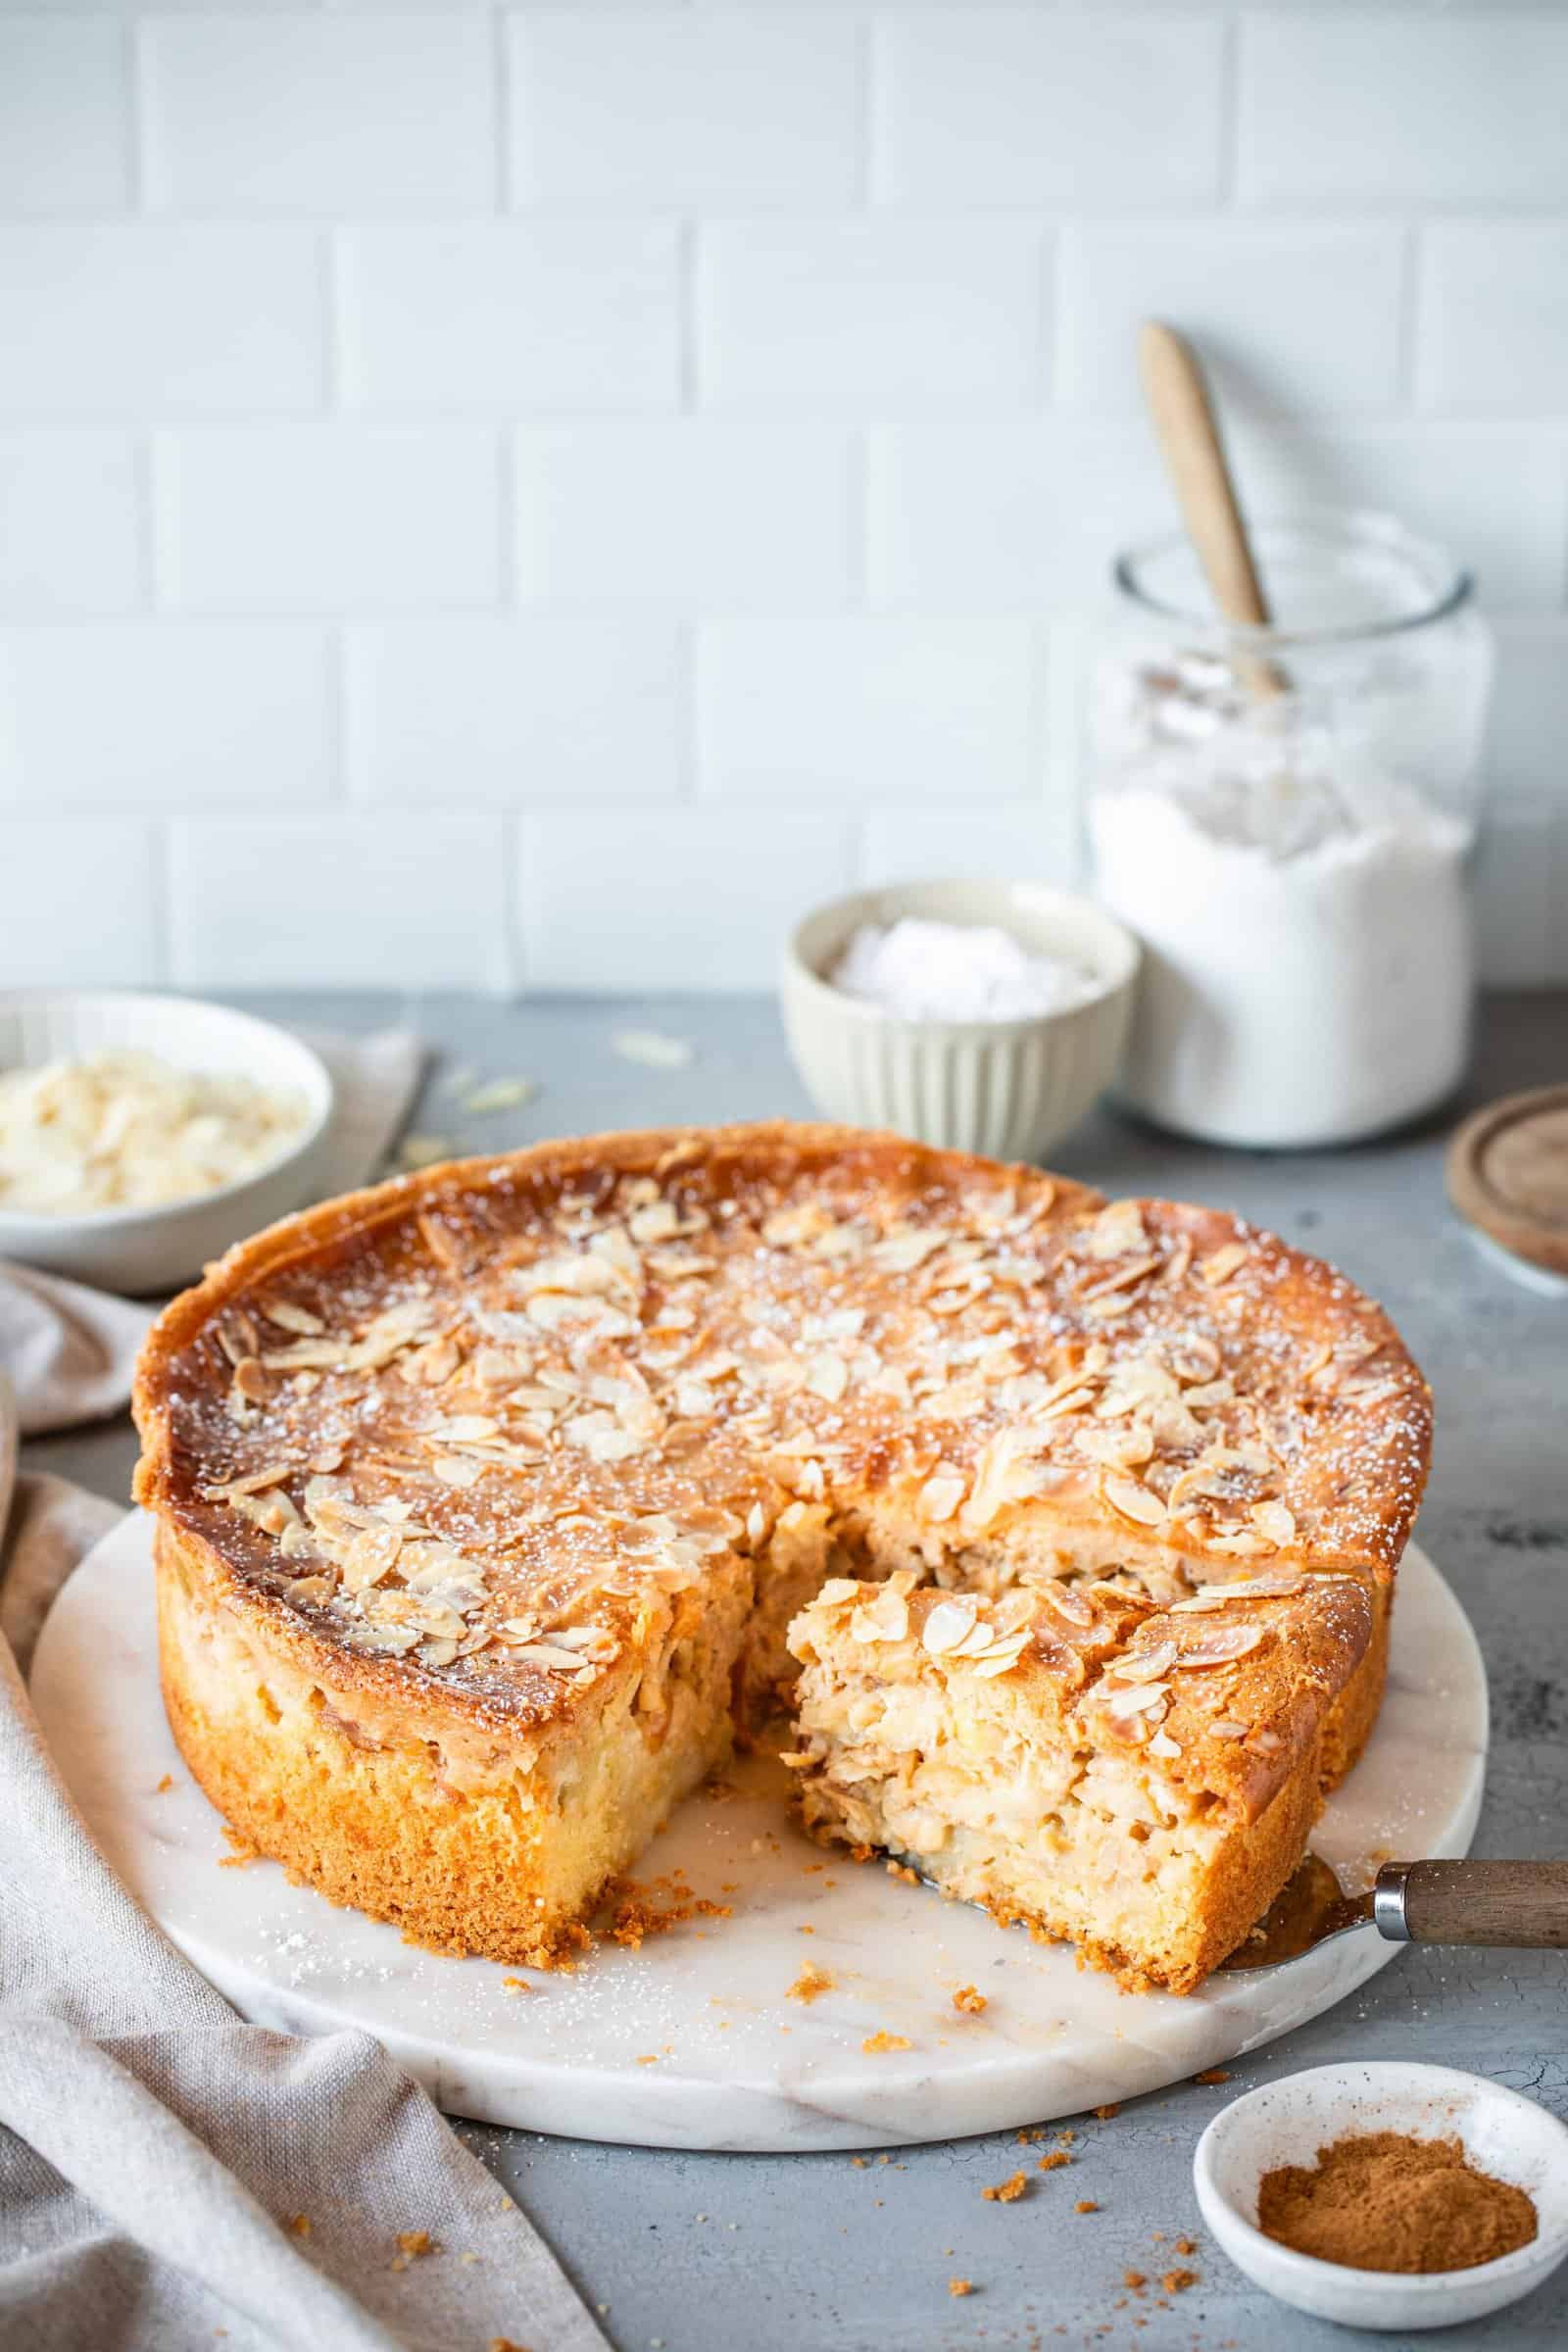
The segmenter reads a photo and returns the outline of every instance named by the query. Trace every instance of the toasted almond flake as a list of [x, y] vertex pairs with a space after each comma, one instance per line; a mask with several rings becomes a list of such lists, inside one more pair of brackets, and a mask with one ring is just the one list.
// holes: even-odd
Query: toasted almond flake
[[241, 1359], [234, 1367], [232, 1386], [233, 1392], [250, 1403], [264, 1402], [271, 1393], [262, 1362], [255, 1355]]
[[849, 1624], [852, 1638], [863, 1642], [901, 1642], [906, 1638], [908, 1630], [908, 1607], [904, 1592], [886, 1589], [868, 1602], [856, 1609]]
[[1245, 1724], [1230, 1718], [1217, 1718], [1208, 1725], [1209, 1733], [1215, 1738], [1227, 1740], [1240, 1740], [1247, 1737], [1249, 1727]]
[[1119, 1718], [1139, 1717], [1164, 1711], [1171, 1690], [1168, 1683], [1162, 1682], [1130, 1688], [1102, 1685], [1097, 1694], [1109, 1713]]
[[411, 1172], [454, 1158], [459, 1149], [452, 1139], [436, 1134], [412, 1133], [405, 1136], [398, 1145], [395, 1156], [400, 1167]]
[[513, 1655], [519, 1660], [552, 1671], [574, 1672], [581, 1667], [583, 1660], [575, 1651], [559, 1646], [552, 1642], [533, 1641], [514, 1646]]
[[1146, 1250], [1148, 1237], [1140, 1204], [1136, 1200], [1120, 1200], [1109, 1203], [1096, 1215], [1089, 1226], [1086, 1241], [1086, 1254], [1096, 1261], [1104, 1261]]
[[275, 1464], [260, 1470], [217, 1485], [204, 1487], [199, 1490], [202, 1498], [207, 1500], [225, 1501], [237, 1496], [258, 1494], [269, 1488], [282, 1484], [291, 1475], [288, 1464]]
[[995, 1645], [974, 1663], [972, 1671], [978, 1679], [996, 1679], [1009, 1672], [1017, 1665], [1027, 1644], [1027, 1636], [1018, 1636], [1005, 1642]]
[[804, 1386], [826, 1401], [835, 1402], [844, 1396], [848, 1383], [848, 1368], [842, 1356], [830, 1350], [825, 1350], [812, 1358], [807, 1367]]
[[1216, 1288], [1228, 1281], [1246, 1261], [1250, 1254], [1249, 1245], [1239, 1241], [1233, 1241], [1207, 1255], [1200, 1263], [1201, 1278], [1207, 1287]]
[[523, 1106], [534, 1099], [540, 1091], [538, 1082], [526, 1077], [514, 1076], [490, 1080], [463, 1098], [461, 1106], [466, 1114], [479, 1115]]
[[1251, 1512], [1252, 1523], [1259, 1533], [1269, 1541], [1282, 1547], [1291, 1544], [1296, 1536], [1297, 1529], [1294, 1514], [1286, 1504], [1277, 1500], [1266, 1500], [1253, 1506]]
[[942, 1655], [958, 1647], [968, 1637], [974, 1625], [977, 1613], [976, 1602], [966, 1597], [945, 1599], [935, 1605], [927, 1617], [922, 1632], [922, 1646], [933, 1655]]
[[1102, 1491], [1106, 1500], [1125, 1517], [1143, 1525], [1153, 1526], [1161, 1524], [1166, 1517], [1166, 1505], [1160, 1496], [1139, 1482], [1107, 1475], [1102, 1482]]
[[1152, 1736], [1148, 1744], [1150, 1753], [1167, 1760], [1178, 1757], [1182, 1752], [1180, 1746], [1163, 1729], [1159, 1729]]
[[951, 1518], [962, 1500], [965, 1491], [964, 1476], [948, 1465], [940, 1467], [925, 1483], [919, 1492], [918, 1501], [923, 1517], [939, 1524]]
[[613, 1051], [623, 1058], [649, 1067], [675, 1068], [689, 1065], [695, 1059], [695, 1049], [689, 1041], [651, 1030], [632, 1029], [615, 1033], [611, 1042]]
[[1178, 1660], [1178, 1646], [1174, 1641], [1167, 1639], [1156, 1642], [1148, 1648], [1129, 1651], [1111, 1669], [1118, 1678], [1129, 1683], [1148, 1683], [1163, 1677]]
[[1197, 1642], [1182, 1648], [1175, 1663], [1182, 1670], [1203, 1669], [1233, 1662], [1250, 1653], [1258, 1646], [1263, 1637], [1261, 1629], [1254, 1625], [1219, 1626], [1204, 1632]]
[[1045, 1600], [1069, 1623], [1080, 1629], [1091, 1627], [1096, 1621], [1096, 1611], [1072, 1587], [1054, 1580], [1040, 1587], [1040, 1597]]
[[483, 1474], [485, 1464], [472, 1456], [447, 1454], [432, 1457], [430, 1468], [435, 1478], [448, 1487], [460, 1491], [471, 1489]]
[[1111, 1293], [1134, 1287], [1158, 1267], [1161, 1262], [1157, 1254], [1151, 1253], [1138, 1258], [1127, 1265], [1119, 1267], [1109, 1275], [1099, 1280], [1080, 1295], [1085, 1301], [1096, 1300]]
[[258, 1301], [261, 1312], [277, 1327], [300, 1336], [320, 1336], [326, 1328], [320, 1316], [311, 1310], [292, 1301], [279, 1298], [271, 1298]]

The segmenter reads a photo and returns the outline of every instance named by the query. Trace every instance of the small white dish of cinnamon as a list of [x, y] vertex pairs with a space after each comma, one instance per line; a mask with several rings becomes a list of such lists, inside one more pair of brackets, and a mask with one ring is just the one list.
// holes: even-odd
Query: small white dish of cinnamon
[[1411, 2333], [1483, 2317], [1532, 2292], [1568, 2254], [1568, 2129], [1530, 2099], [1479, 2077], [1438, 2066], [1374, 2061], [1315, 2069], [1275, 2082], [1231, 2103], [1208, 2125], [1195, 2153], [1195, 2184], [1203, 2218], [1227, 2255], [1261, 2287], [1298, 2309], [1352, 2328]]

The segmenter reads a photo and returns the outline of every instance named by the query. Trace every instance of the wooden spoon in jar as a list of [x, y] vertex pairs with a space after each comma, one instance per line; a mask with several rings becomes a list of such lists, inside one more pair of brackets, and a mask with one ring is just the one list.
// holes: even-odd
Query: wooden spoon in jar
[[[1146, 400], [1187, 530], [1222, 616], [1234, 623], [1262, 630], [1272, 626], [1270, 611], [1257, 572], [1201, 367], [1190, 343], [1170, 325], [1151, 319], [1140, 330], [1140, 366]], [[1263, 700], [1292, 690], [1288, 672], [1267, 657], [1243, 655], [1236, 658], [1235, 669], [1251, 693]]]

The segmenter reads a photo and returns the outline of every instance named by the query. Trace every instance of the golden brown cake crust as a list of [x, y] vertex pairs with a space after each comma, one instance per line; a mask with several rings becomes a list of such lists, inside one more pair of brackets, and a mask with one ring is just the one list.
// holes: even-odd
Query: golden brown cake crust
[[[1169, 1598], [1206, 1578], [1349, 1569], [1367, 1582], [1379, 1616], [1426, 1477], [1431, 1416], [1426, 1387], [1384, 1315], [1332, 1269], [1216, 1211], [1158, 1201], [1108, 1203], [1079, 1185], [858, 1131], [781, 1123], [595, 1137], [437, 1168], [326, 1204], [242, 1244], [160, 1317], [138, 1366], [139, 1499], [157, 1516], [172, 1720], [204, 1787], [259, 1843], [331, 1892], [436, 1940], [526, 1959], [572, 1926], [588, 1886], [629, 1859], [539, 1828], [600, 1735], [619, 1759], [627, 1818], [670, 1801], [720, 1752], [728, 1724], [700, 1720], [726, 1673], [767, 1679], [785, 1623], [848, 1544], [870, 1574], [915, 1559], [938, 1578], [1058, 1574], [1094, 1555]], [[477, 1861], [499, 1854], [494, 1808], [537, 1815], [488, 1880], [503, 1926], [489, 1931], [438, 1882], [454, 1832], [400, 1831], [397, 1799], [369, 1799], [364, 1758], [397, 1753], [467, 1820]], [[274, 1726], [278, 1786], [203, 1665], [226, 1642], [273, 1669], [308, 1713]], [[1339, 1737], [1343, 1770], [1375, 1712], [1377, 1668]], [[286, 1792], [304, 1740], [314, 1761]]]

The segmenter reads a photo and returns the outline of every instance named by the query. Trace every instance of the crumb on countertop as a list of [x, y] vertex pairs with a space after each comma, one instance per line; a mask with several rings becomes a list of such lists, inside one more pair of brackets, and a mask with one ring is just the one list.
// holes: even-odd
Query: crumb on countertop
[[1016, 2201], [1024, 2195], [1029, 2184], [1027, 2175], [1021, 2169], [1001, 2183], [984, 2186], [981, 2192], [983, 2199], [993, 2202], [1009, 2203]]
[[953, 2006], [962, 2014], [981, 2015], [989, 2005], [987, 1997], [980, 1993], [973, 1984], [958, 1987], [952, 1995]]
[[831, 1973], [817, 1968], [808, 1961], [787, 1989], [786, 1997], [808, 2005], [835, 1987], [835, 1979]]
[[968, 2296], [974, 2292], [973, 2282], [969, 2278], [956, 2277], [949, 2278], [948, 2289], [950, 2296], [956, 2298]]
[[1204, 2085], [1218, 2085], [1229, 2082], [1231, 2076], [1228, 2070], [1216, 2066], [1199, 2072], [1193, 2079], [1195, 2082]]
[[879, 2054], [909, 2050], [912, 2045], [908, 2037], [881, 2030], [862, 2040], [861, 2049], [864, 2054]]

